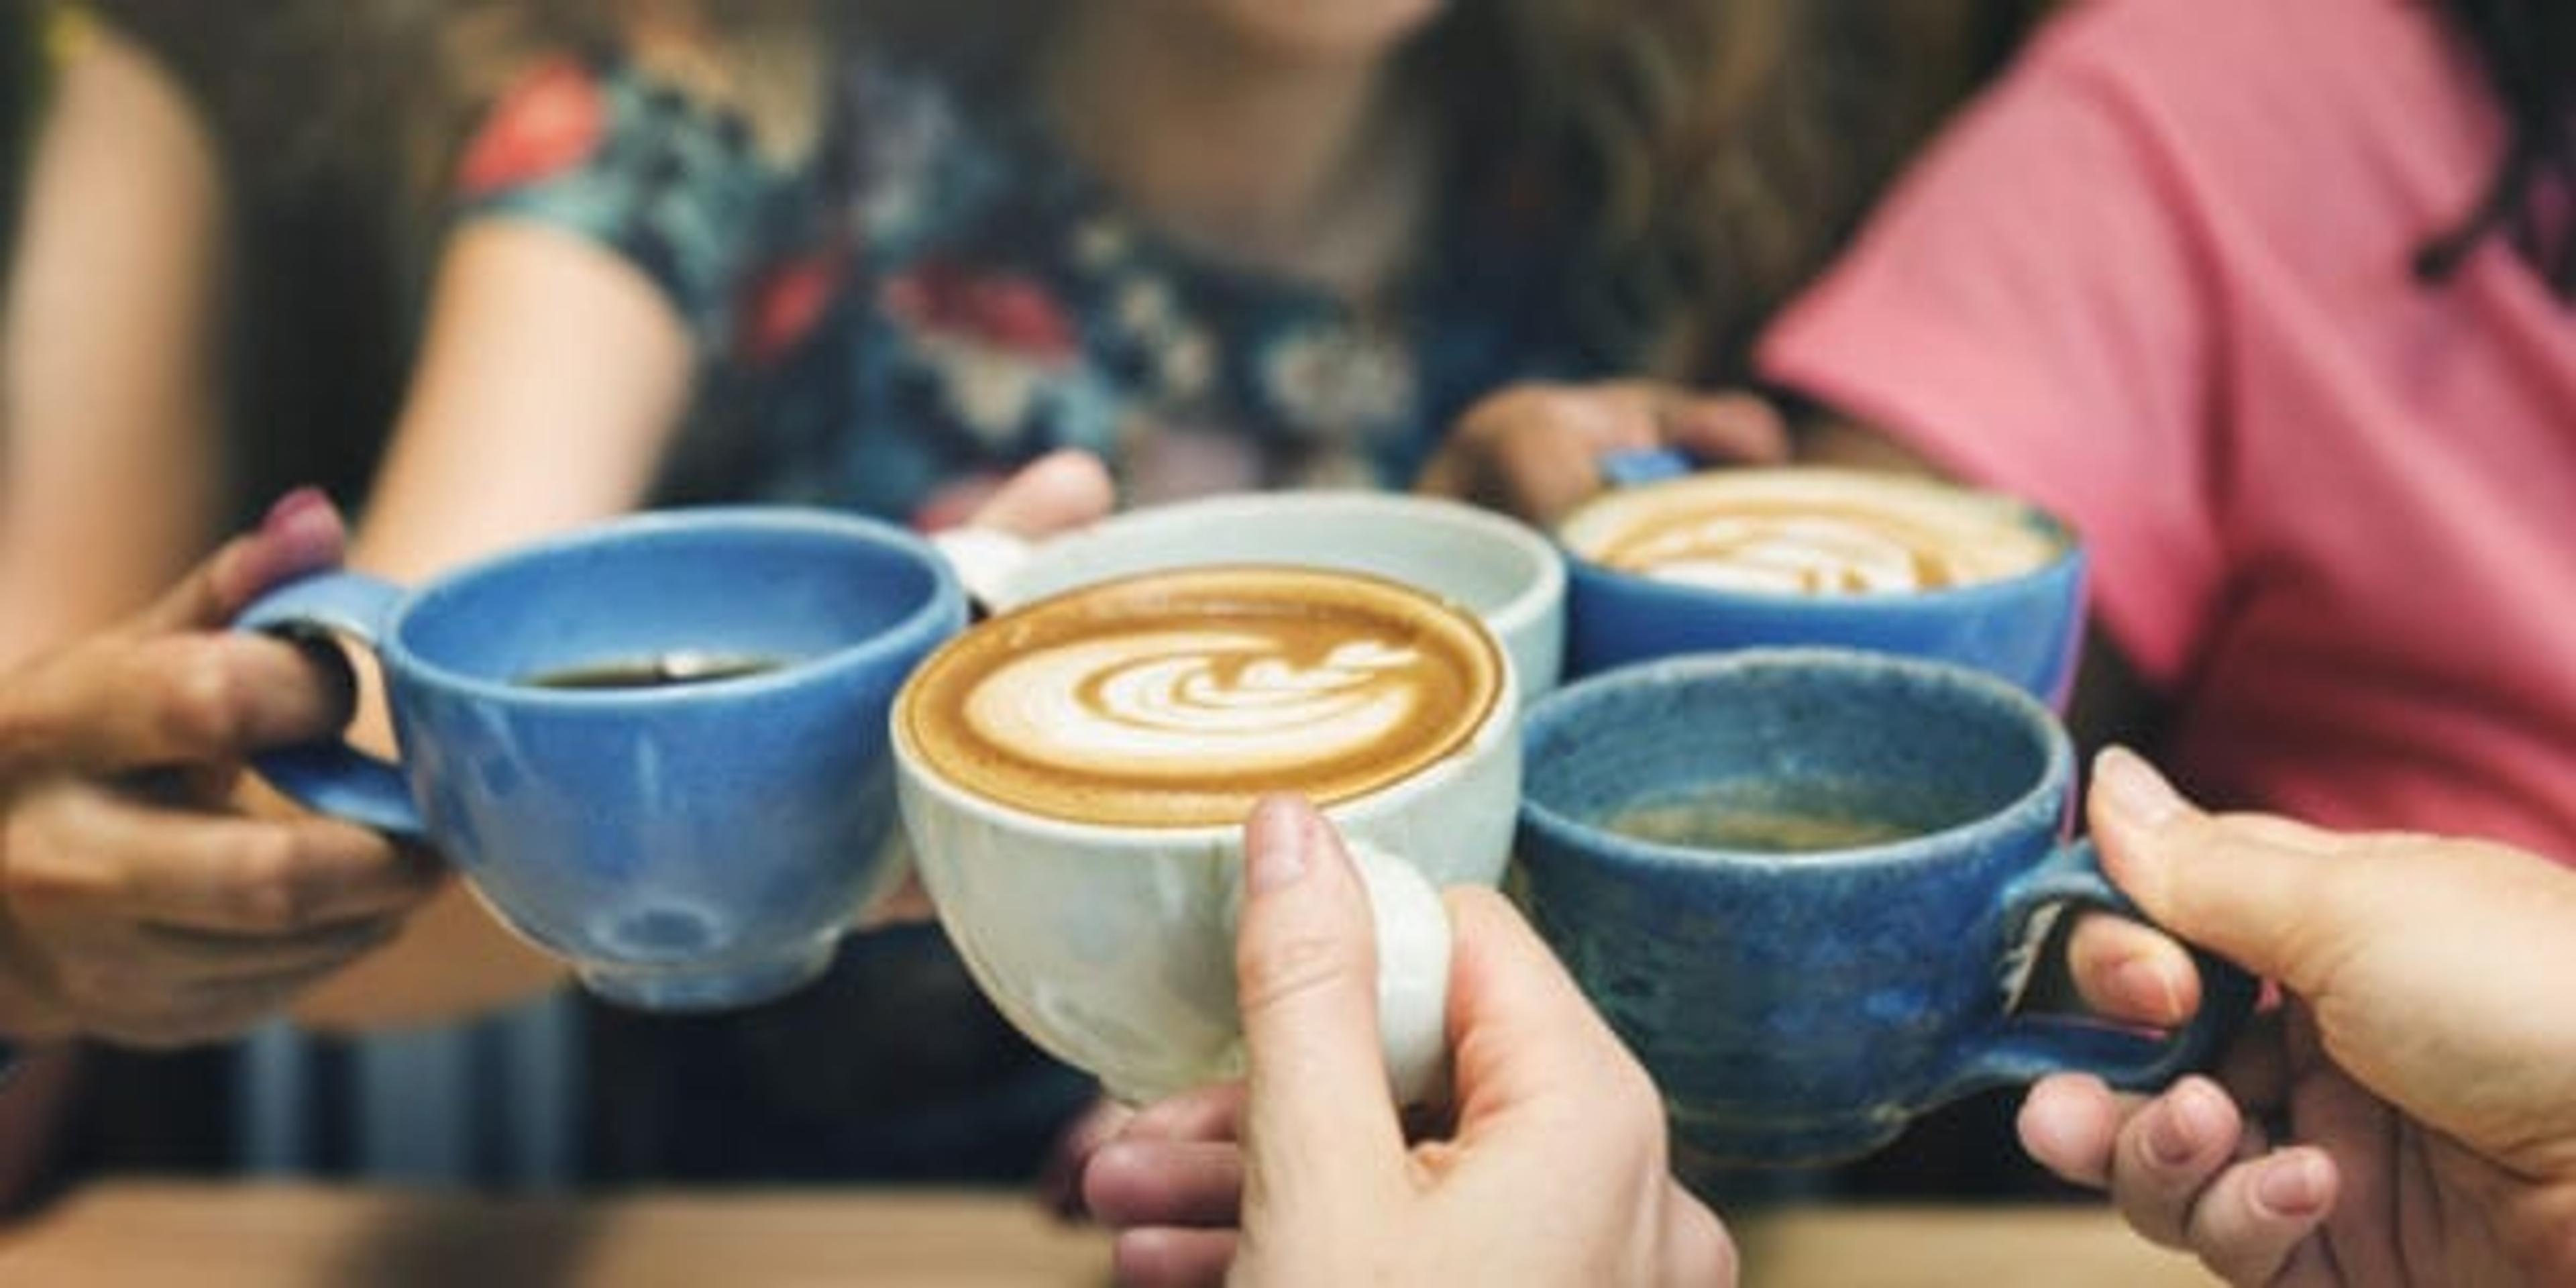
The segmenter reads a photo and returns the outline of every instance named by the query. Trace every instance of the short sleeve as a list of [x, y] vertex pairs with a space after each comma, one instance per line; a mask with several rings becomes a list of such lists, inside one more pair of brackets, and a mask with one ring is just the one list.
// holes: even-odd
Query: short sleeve
[[595, 242], [637, 267], [668, 297], [708, 353], [725, 350], [741, 285], [790, 233], [780, 218], [801, 178], [762, 157], [740, 117], [613, 57], [560, 57], [533, 68], [496, 100], [463, 154], [454, 179], [458, 218], [532, 220]]
[[1958, 120], [1895, 191], [1842, 263], [1778, 321], [1757, 352], [1764, 377], [1909, 445], [1970, 481], [2033, 498], [2075, 524], [2091, 552], [2096, 610], [2124, 652], [2149, 680], [2168, 686], [2188, 671], [2210, 628], [2224, 573], [2222, 536], [2210, 494], [2209, 407], [2218, 370], [2214, 281], [2187, 157], [2144, 94], [2066, 40], [2042, 40], [2013, 74]]

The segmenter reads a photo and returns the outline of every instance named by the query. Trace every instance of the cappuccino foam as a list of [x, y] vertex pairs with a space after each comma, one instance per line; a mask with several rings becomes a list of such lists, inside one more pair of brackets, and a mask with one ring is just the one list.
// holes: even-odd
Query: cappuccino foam
[[2038, 511], [2012, 498], [1899, 475], [1811, 468], [1717, 471], [1609, 495], [1579, 510], [1562, 529], [1568, 547], [1596, 564], [1660, 580], [1731, 590], [1799, 595], [1837, 595], [1933, 591], [2020, 576], [2049, 565], [2065, 551], [2066, 541]]
[[900, 734], [943, 778], [968, 791], [1041, 816], [1114, 825], [1181, 826], [1239, 823], [1265, 791], [1294, 790], [1324, 803], [1360, 795], [1409, 776], [1470, 742], [1498, 697], [1503, 663], [1490, 638], [1468, 617], [1397, 584], [1340, 572], [1244, 567], [1156, 573], [1079, 589], [995, 618], [935, 654], [908, 686], [897, 715]]

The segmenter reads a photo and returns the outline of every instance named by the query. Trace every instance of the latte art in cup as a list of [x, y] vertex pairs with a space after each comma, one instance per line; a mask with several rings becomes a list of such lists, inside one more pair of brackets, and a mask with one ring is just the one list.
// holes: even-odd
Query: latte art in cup
[[2020, 576], [2045, 566], [2063, 554], [2067, 543], [2033, 509], [2011, 498], [1902, 476], [1826, 468], [1717, 471], [1609, 495], [1578, 512], [1562, 529], [1568, 547], [1595, 564], [1664, 581], [1759, 593], [1830, 595], [1934, 591]]
[[1496, 645], [1470, 619], [1392, 581], [1283, 568], [1238, 567], [1151, 574], [1079, 589], [994, 619], [937, 654], [916, 678], [898, 713], [898, 730], [940, 773], [971, 792], [1032, 813], [1079, 822], [1174, 827], [1239, 822], [1262, 792], [1289, 789], [1329, 804], [1404, 778], [1464, 745], [1497, 699], [1502, 663]]

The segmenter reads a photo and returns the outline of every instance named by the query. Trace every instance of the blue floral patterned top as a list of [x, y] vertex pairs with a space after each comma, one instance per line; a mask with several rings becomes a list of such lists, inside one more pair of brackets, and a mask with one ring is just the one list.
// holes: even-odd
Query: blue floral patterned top
[[1576, 339], [1560, 278], [1564, 256], [1540, 188], [1480, 159], [1447, 185], [1425, 259], [1375, 316], [1311, 285], [1239, 270], [1178, 246], [1141, 224], [1052, 143], [1026, 104], [966, 88], [967, 78], [846, 58], [819, 147], [792, 169], [764, 159], [742, 121], [613, 57], [565, 58], [534, 71], [497, 103], [458, 172], [464, 215], [539, 220], [599, 241], [649, 274], [691, 325], [703, 357], [700, 409], [672, 467], [674, 497], [750, 497], [844, 506], [933, 528], [957, 519], [1014, 466], [1057, 446], [1087, 447], [1110, 462], [1129, 501], [1239, 487], [1408, 484], [1445, 426], [1476, 397], [1514, 378], [1581, 378], [1608, 370]]

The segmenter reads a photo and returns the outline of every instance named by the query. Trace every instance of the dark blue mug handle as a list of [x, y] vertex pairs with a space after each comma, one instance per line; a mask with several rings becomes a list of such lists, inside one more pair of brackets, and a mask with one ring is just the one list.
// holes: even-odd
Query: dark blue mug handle
[[[399, 767], [336, 740], [264, 752], [252, 758], [253, 766], [279, 791], [309, 808], [403, 839], [426, 839], [426, 830]], [[374, 650], [402, 597], [401, 589], [378, 579], [350, 572], [330, 572], [296, 580], [260, 596], [235, 619], [234, 629], [270, 633], [294, 640], [336, 635]]]
[[[2236, 965], [2188, 944], [2200, 977], [2202, 1001], [2195, 1015], [2172, 1034], [2156, 1037], [2075, 1016], [2022, 1014], [2010, 1016], [1977, 1043], [1954, 1073], [1941, 1099], [1998, 1086], [2027, 1084], [2055, 1072], [2088, 1072], [2123, 1090], [2151, 1090], [2208, 1064], [2249, 1016], [2259, 997], [2259, 983]], [[2093, 841], [2086, 839], [2060, 848], [2004, 889], [2004, 923], [2019, 940], [2035, 916], [2051, 905], [2074, 904], [2152, 924], [2105, 876]]]

